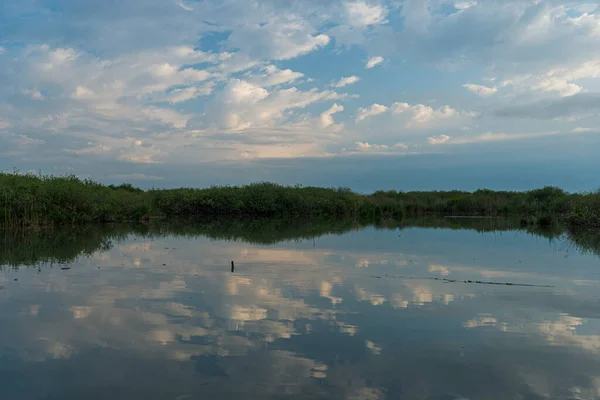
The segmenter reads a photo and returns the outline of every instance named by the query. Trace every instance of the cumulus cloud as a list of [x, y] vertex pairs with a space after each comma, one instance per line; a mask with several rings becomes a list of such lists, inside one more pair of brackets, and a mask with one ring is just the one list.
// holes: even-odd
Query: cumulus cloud
[[288, 60], [316, 50], [327, 45], [330, 41], [330, 37], [325, 34], [312, 34], [313, 29], [307, 21], [298, 17], [290, 15], [284, 18], [275, 18], [263, 24], [243, 24], [240, 29], [234, 29], [228, 40], [228, 44], [235, 48], [243, 48], [253, 57], [262, 60]]
[[21, 92], [25, 95], [29, 96], [31, 99], [36, 100], [44, 100], [44, 96], [43, 95], [39, 90], [35, 89], [25, 89]]
[[370, 117], [378, 115], [384, 113], [388, 111], [388, 107], [383, 105], [377, 104], [376, 103], [367, 108], [360, 108], [357, 110], [356, 119], [357, 122], [362, 121]]
[[386, 23], [386, 19], [388, 11], [384, 6], [375, 4], [371, 5], [365, 1], [349, 1], [344, 4], [347, 22], [350, 25], [356, 27], [362, 27]]
[[362, 151], [370, 150], [371, 151], [375, 151], [380, 150], [378, 151], [386, 150], [384, 151], [393, 150], [404, 150], [408, 149], [408, 145], [404, 143], [397, 143], [393, 145], [378, 144], [374, 144], [367, 142], [357, 141], [355, 144], [357, 150]]
[[304, 75], [303, 73], [292, 71], [291, 69], [279, 70], [276, 66], [272, 65], [268, 65], [262, 69], [261, 74], [252, 78], [260, 85], [266, 87], [274, 86], [293, 82], [303, 77]]
[[392, 114], [403, 114], [405, 113], [410, 115], [409, 125], [418, 124], [423, 124], [432, 121], [451, 118], [460, 114], [457, 111], [449, 106], [444, 106], [436, 110], [431, 107], [422, 104], [410, 105], [407, 103], [401, 103], [397, 102], [392, 104], [391, 109]]
[[384, 62], [384, 58], [380, 56], [376, 56], [371, 58], [367, 61], [367, 62], [365, 66], [368, 69], [370, 69]]
[[356, 117], [356, 122], [362, 121], [370, 117], [376, 116], [384, 113], [389, 112], [393, 115], [401, 117], [405, 120], [404, 124], [406, 128], [416, 128], [420, 129], [442, 121], [455, 120], [459, 121], [460, 119], [477, 117], [476, 113], [467, 111], [463, 112], [457, 110], [447, 105], [436, 109], [426, 105], [422, 104], [411, 105], [404, 102], [395, 102], [389, 107], [378, 104], [374, 104], [367, 108], [359, 108]]
[[334, 86], [339, 88], [347, 86], [356, 83], [360, 80], [360, 78], [356, 76], [350, 76], [348, 77], [344, 77], [342, 78], [333, 85]]
[[577, 127], [571, 130], [572, 133], [579, 133], [592, 132], [596, 130], [597, 129], [582, 127]]
[[363, 150], [376, 149], [380, 150], [383, 149], [387, 149], [390, 147], [386, 145], [372, 144], [371, 144], [367, 142], [362, 142], [358, 141], [360, 142], [356, 142], [357, 149]]
[[320, 114], [320, 123], [323, 128], [326, 128], [332, 126], [335, 122], [333, 118], [333, 114], [340, 112], [344, 110], [343, 106], [336, 103], [332, 107]]
[[[395, 1], [345, 0], [338, 2], [304, 1], [204, 2], [148, 0], [148, 12], [141, 15], [133, 3], [125, 2], [103, 10], [78, 6], [71, 0], [64, 2], [61, 31], [78, 31], [78, 35], [63, 35], [51, 19], [33, 17], [36, 22], [25, 26], [9, 15], [7, 29], [0, 29], [3, 46], [0, 50], [0, 130], [15, 132], [8, 140], [12, 154], [23, 154], [26, 146], [38, 146], [37, 158], [75, 160], [75, 156], [132, 162], [192, 163], [191, 159], [230, 159], [242, 155], [248, 158], [319, 155], [358, 141], [370, 146], [368, 150], [393, 151], [396, 141], [411, 143], [416, 130], [422, 138], [444, 139], [439, 130], [453, 136], [451, 144], [505, 140], [530, 137], [538, 132], [507, 134], [520, 118], [548, 120], [540, 132], [551, 132], [553, 120], [560, 120], [562, 133], [583, 133], [581, 126], [596, 126], [600, 112], [597, 90], [600, 71], [598, 9], [558, 0], [541, 3], [533, 1], [446, 1], [442, 7], [418, 0]], [[465, 96], [455, 96], [450, 106], [442, 89], [407, 89], [406, 96], [412, 101], [391, 103], [379, 76], [369, 73], [354, 89], [369, 102], [353, 116], [341, 112], [352, 97], [338, 91], [358, 81], [356, 69], [371, 69], [385, 62], [390, 65], [385, 82], [394, 82], [402, 74], [413, 73], [404, 65], [429, 66], [421, 69], [424, 81], [436, 74], [444, 88], [460, 86], [478, 96], [488, 98], [486, 108]], [[321, 62], [347, 62], [341, 80], [332, 83], [331, 76], [312, 66]], [[465, 125], [488, 133], [463, 137], [458, 134]], [[27, 12], [26, 3], [18, 3], [12, 11]], [[311, 58], [288, 65], [288, 61], [311, 54]], [[41, 4], [40, 14], [53, 11]], [[131, 147], [132, 138], [143, 142]], [[338, 49], [327, 51], [333, 41]], [[485, 76], [474, 75], [484, 67]], [[462, 69], [461, 75], [447, 72]], [[322, 109], [316, 103], [328, 101]], [[589, 118], [575, 124], [572, 120]], [[18, 164], [17, 158], [6, 163]]]
[[464, 87], [471, 92], [481, 97], [487, 97], [491, 96], [497, 92], [497, 88], [495, 87], [489, 87], [481, 85], [473, 84], [464, 84], [463, 87]]
[[452, 137], [448, 135], [442, 134], [443, 135], [429, 137], [428, 140], [429, 143], [433, 145], [442, 144], [448, 142]]

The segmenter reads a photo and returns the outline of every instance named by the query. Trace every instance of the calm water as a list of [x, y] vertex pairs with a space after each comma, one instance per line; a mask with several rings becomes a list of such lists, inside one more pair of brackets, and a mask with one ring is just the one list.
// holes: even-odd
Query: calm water
[[[360, 400], [401, 399], [600, 399], [600, 261], [593, 253], [584, 254], [566, 240], [546, 238], [514, 230], [481, 233], [474, 230], [407, 228], [401, 230], [368, 228], [298, 240], [288, 228], [281, 243], [273, 232], [256, 240], [254, 233], [245, 238], [271, 245], [245, 242], [238, 226], [236, 234], [208, 232], [210, 238], [182, 229], [173, 234], [90, 232], [79, 233], [57, 232], [48, 237], [5, 239], [0, 276], [0, 400], [53, 399], [343, 399]], [[478, 284], [474, 281], [538, 285], [532, 286]], [[238, 238], [234, 242], [214, 237]], [[299, 236], [310, 237], [305, 228]]]

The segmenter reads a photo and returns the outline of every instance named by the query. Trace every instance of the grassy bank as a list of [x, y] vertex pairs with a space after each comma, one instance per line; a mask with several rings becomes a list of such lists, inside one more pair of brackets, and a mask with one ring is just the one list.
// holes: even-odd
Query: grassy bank
[[291, 187], [268, 183], [260, 183], [239, 187], [215, 187], [204, 189], [142, 190], [127, 184], [118, 186], [104, 185], [72, 176], [60, 177], [0, 173], [0, 226], [11, 228], [32, 228], [50, 226], [140, 220], [146, 220], [156, 217], [165, 217], [171, 220], [178, 219], [194, 220], [217, 217], [264, 218], [321, 218], [340, 217], [364, 220], [392, 219], [400, 220], [405, 216], [431, 215], [494, 216], [506, 216], [519, 217], [523, 224], [550, 226], [559, 222], [564, 223], [575, 229], [600, 228], [600, 192], [573, 194], [551, 187], [524, 192], [480, 190], [473, 192], [452, 191], [418, 192], [381, 191], [368, 195], [360, 194], [344, 188], [333, 189], [310, 187]]

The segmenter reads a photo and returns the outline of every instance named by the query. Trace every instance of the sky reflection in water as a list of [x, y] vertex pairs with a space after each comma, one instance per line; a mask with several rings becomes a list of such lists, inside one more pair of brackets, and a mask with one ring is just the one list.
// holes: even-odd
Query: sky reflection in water
[[[60, 265], [13, 269], [5, 267], [0, 273], [0, 399], [195, 399], [199, 398], [248, 399], [476, 399], [600, 398], [600, 275], [597, 255], [581, 254], [571, 246], [518, 231], [480, 233], [470, 230], [410, 228], [399, 231], [368, 228], [344, 234], [268, 245], [194, 237], [167, 236], [160, 238], [131, 235], [106, 251], [79, 258], [63, 270]], [[426, 278], [507, 282], [553, 286], [549, 288], [451, 283]], [[236, 260], [235, 273], [230, 272], [230, 260]]]

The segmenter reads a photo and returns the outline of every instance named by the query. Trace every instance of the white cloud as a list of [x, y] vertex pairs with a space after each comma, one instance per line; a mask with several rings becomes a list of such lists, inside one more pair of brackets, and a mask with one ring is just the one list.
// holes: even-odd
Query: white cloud
[[454, 3], [454, 7], [460, 10], [465, 10], [472, 7], [477, 5], [478, 3], [475, 1], [460, 1]]
[[176, 3], [179, 6], [183, 9], [190, 12], [194, 11], [194, 9], [186, 4], [182, 1], [181, 0], [177, 0]]
[[577, 84], [571, 83], [564, 79], [554, 78], [548, 78], [539, 81], [537, 85], [533, 86], [534, 89], [539, 89], [545, 91], [555, 91], [559, 93], [563, 97], [571, 96], [580, 92], [584, 89]]
[[463, 87], [464, 87], [471, 92], [481, 97], [488, 97], [493, 95], [499, 90], [495, 87], [489, 87], [481, 85], [473, 84], [464, 84]]
[[[373, 151], [385, 151], [400, 150], [400, 149], [404, 150], [408, 149], [408, 145], [400, 142], [393, 145], [378, 144], [374, 144], [367, 142], [356, 141], [355, 145], [357, 150], [364, 151], [368, 150]], [[367, 262], [366, 266], [368, 266], [368, 259]], [[362, 263], [361, 266], [365, 266]], [[361, 260], [361, 262], [363, 261], [365, 260]]]
[[31, 99], [36, 100], [43, 100], [44, 98], [43, 94], [38, 90], [34, 89], [26, 89], [22, 90], [23, 95], [24, 94], [30, 96]]
[[434, 145], [441, 144], [442, 144], [450, 140], [452, 137], [448, 135], [442, 134], [443, 135], [429, 137], [428, 140], [429, 143]]
[[374, 25], [383, 24], [387, 22], [386, 18], [388, 13], [387, 9], [381, 5], [371, 5], [363, 0], [357, 1], [349, 1], [345, 3], [345, 10], [347, 23], [354, 27], [364, 27]]
[[274, 18], [263, 24], [245, 24], [233, 30], [228, 40], [230, 47], [241, 48], [259, 60], [286, 60], [295, 58], [301, 55], [309, 53], [327, 45], [330, 41], [330, 37], [325, 34], [312, 34], [313, 28], [307, 21], [292, 15]]
[[367, 61], [367, 62], [365, 66], [368, 69], [370, 69], [384, 62], [384, 58], [380, 56], [376, 56], [371, 58]]
[[333, 114], [340, 112], [344, 110], [343, 106], [336, 103], [332, 107], [320, 114], [320, 125], [324, 128], [334, 125], [335, 122], [333, 118]]
[[388, 107], [383, 105], [377, 104], [376, 103], [367, 108], [359, 108], [357, 111], [356, 120], [357, 122], [362, 121], [369, 117], [378, 115], [384, 113], [388, 110]]
[[343, 77], [332, 86], [340, 88], [356, 83], [361, 80], [360, 79], [360, 78], [356, 76], [351, 76], [347, 77]]
[[269, 65], [264, 67], [262, 71], [263, 73], [253, 79], [260, 85], [266, 87], [274, 86], [292, 82], [297, 80], [305, 76], [302, 73], [293, 71], [290, 69], [281, 70], [273, 65]]
[[491, 316], [485, 315], [481, 315], [464, 323], [463, 326], [464, 326], [468, 328], [473, 328], [489, 326], [494, 326], [498, 323], [497, 319]]
[[289, 120], [293, 117], [291, 110], [304, 108], [311, 104], [321, 101], [330, 100], [340, 100], [347, 96], [331, 91], [321, 91], [314, 89], [303, 91], [299, 90], [295, 87], [284, 89], [277, 89], [270, 92], [263, 88], [248, 82], [239, 80], [233, 80], [224, 91], [221, 96], [213, 106], [215, 110], [214, 114], [223, 116], [219, 124], [227, 129], [238, 131], [251, 128], [266, 127], [273, 127], [277, 124]]
[[202, 88], [194, 87], [195, 86], [179, 89], [175, 89], [168, 93], [166, 100], [170, 103], [174, 104], [194, 99], [200, 96], [204, 96], [208, 95], [212, 93], [212, 86], [209, 85]]
[[94, 97], [94, 92], [88, 88], [83, 86], [77, 86], [76, 90], [73, 92], [72, 97], [79, 99], [90, 99]]
[[[55, 30], [42, 19], [38, 30], [15, 27], [14, 37], [24, 37], [24, 46], [8, 46], [0, 51], [0, 98], [9, 99], [0, 105], [1, 124], [17, 132], [28, 132], [29, 139], [42, 140], [47, 133], [60, 134], [68, 146], [45, 144], [60, 151], [108, 159], [162, 162], [187, 162], [197, 152], [210, 159], [227, 159], [240, 154], [255, 157], [318, 155], [360, 141], [374, 150], [394, 152], [414, 142], [407, 137], [419, 129], [421, 138], [440, 140], [439, 131], [454, 136], [449, 144], [536, 138], [554, 128], [549, 123], [537, 132], [509, 134], [514, 118], [525, 116], [514, 111], [529, 100], [538, 108], [533, 114], [547, 118], [561, 118], [561, 133], [582, 133], [578, 125], [595, 126], [600, 72], [600, 60], [594, 50], [600, 45], [598, 9], [562, 2], [541, 3], [533, 1], [490, 2], [453, 0], [440, 2], [414, 1], [344, 0], [332, 3], [315, 1], [201, 2], [177, 0], [155, 3], [142, 17], [125, 3], [92, 13], [82, 9], [79, 15], [87, 24], [64, 21], [65, 28], [76, 27], [80, 35], [56, 36]], [[303, 62], [300, 73], [278, 62], [312, 53], [310, 62], [317, 61], [333, 39], [339, 52], [348, 52], [340, 61], [355, 60], [345, 70], [347, 75], [388, 63], [391, 82], [400, 74], [412, 72], [402, 65], [435, 65], [443, 85], [426, 92], [421, 87], [405, 94], [413, 103], [388, 103], [382, 90], [373, 74], [366, 74], [355, 88], [370, 106], [358, 109], [355, 118], [339, 111], [350, 106], [341, 102], [350, 96], [334, 91], [359, 81], [357, 76], [348, 76], [335, 83]], [[466, 76], [464, 88], [497, 104], [489, 113], [473, 99], [457, 96], [451, 106], [429, 99], [449, 99], [441, 88], [456, 84], [457, 76]], [[464, 125], [487, 134], [456, 137]], [[130, 149], [125, 143], [124, 137], [138, 137], [144, 144]], [[469, 121], [478, 114], [467, 111], [464, 101], [483, 112], [480, 120]], [[495, 79], [488, 81], [472, 71], [481, 71]], [[203, 51], [207, 42], [219, 53]], [[568, 118], [589, 118], [575, 124]], [[502, 114], [503, 104], [515, 107]], [[327, 107], [310, 106], [328, 100]], [[12, 146], [26, 139], [13, 137]], [[386, 113], [385, 118], [367, 118]], [[462, 69], [461, 75], [447, 72]], [[424, 69], [424, 80], [431, 71]], [[132, 34], [123, 37], [124, 29]]]
[[[501, 133], [487, 132], [480, 135], [468, 137], [456, 138], [452, 140], [452, 144], [465, 144], [483, 142], [489, 142], [513, 140], [522, 140], [539, 138], [564, 134], [569, 134], [562, 131], [555, 130], [557, 131], [534, 132], [528, 133]], [[581, 133], [588, 132], [588, 130], [581, 130], [576, 128], [571, 131], [571, 133]]]
[[441, 275], [445, 276], [449, 275], [449, 270], [447, 267], [440, 265], [430, 264], [432, 265], [429, 265], [428, 271], [432, 273], [437, 273]]
[[422, 104], [410, 105], [407, 103], [401, 103], [397, 102], [392, 104], [390, 109], [393, 114], [407, 114], [411, 116], [407, 126], [412, 126], [416, 124], [424, 124], [433, 121], [444, 119], [448, 119], [460, 115], [457, 111], [449, 106], [444, 106], [436, 110], [431, 107]]
[[367, 142], [363, 142], [357, 141], [359, 142], [356, 142], [357, 149], [364, 150], [374, 149], [378, 150], [382, 150], [389, 149], [388, 145], [371, 144]]
[[229, 83], [225, 90], [225, 104], [254, 104], [261, 100], [265, 99], [270, 94], [267, 90], [261, 87], [239, 79], [235, 79]]
[[597, 130], [597, 129], [582, 127], [577, 127], [571, 130], [572, 133], [579, 133], [592, 132]]

